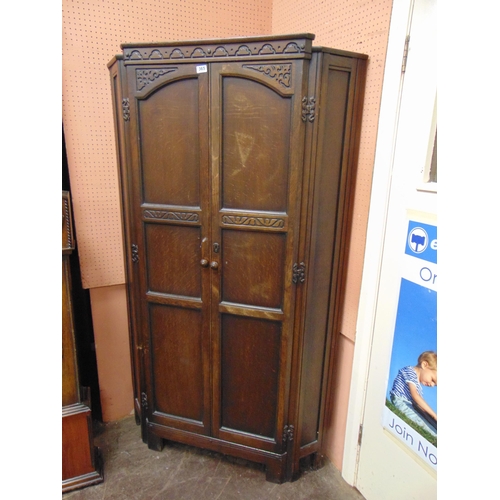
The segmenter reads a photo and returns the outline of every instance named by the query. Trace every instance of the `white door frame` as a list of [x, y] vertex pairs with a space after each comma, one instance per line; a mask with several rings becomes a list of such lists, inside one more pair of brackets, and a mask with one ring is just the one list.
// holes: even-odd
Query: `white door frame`
[[374, 167], [365, 252], [371, 258], [365, 259], [358, 312], [354, 355], [343, 460], [342, 475], [349, 484], [356, 486], [357, 470], [359, 455], [359, 432], [364, 416], [365, 399], [375, 321], [378, 292], [382, 263], [384, 239], [390, 195], [390, 190], [400, 105], [405, 74], [401, 70], [406, 38], [410, 31], [414, 0], [398, 0], [393, 3], [384, 76]]

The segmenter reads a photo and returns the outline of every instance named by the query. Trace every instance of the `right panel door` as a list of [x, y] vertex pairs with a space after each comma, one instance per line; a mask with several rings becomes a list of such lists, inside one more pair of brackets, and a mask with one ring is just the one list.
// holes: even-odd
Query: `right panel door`
[[269, 64], [222, 63], [211, 65], [211, 89], [212, 273], [213, 416], [212, 434], [222, 439], [272, 452], [281, 452], [283, 448], [283, 428], [286, 423], [286, 406], [291, 355], [294, 291], [292, 272], [297, 246], [300, 202], [300, 182], [305, 128], [301, 118], [301, 98], [303, 87], [303, 61], [273, 62]]

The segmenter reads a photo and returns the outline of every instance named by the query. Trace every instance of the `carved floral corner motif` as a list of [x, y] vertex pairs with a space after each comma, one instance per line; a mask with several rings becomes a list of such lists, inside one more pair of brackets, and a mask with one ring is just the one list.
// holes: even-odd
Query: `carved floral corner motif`
[[292, 64], [281, 64], [277, 65], [271, 64], [262, 64], [260, 65], [244, 65], [243, 67], [262, 73], [278, 82], [278, 83], [287, 88], [290, 88], [291, 75], [292, 69]]
[[160, 77], [166, 74], [173, 72], [177, 70], [177, 68], [170, 68], [166, 69], [146, 69], [136, 70], [136, 78], [137, 90], [139, 91], [143, 89], [148, 85], [153, 82]]

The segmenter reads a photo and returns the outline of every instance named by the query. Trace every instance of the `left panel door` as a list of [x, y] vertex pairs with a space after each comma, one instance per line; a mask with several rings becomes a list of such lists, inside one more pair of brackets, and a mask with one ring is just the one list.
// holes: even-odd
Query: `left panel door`
[[132, 257], [140, 301], [139, 312], [140, 346], [143, 350], [145, 383], [142, 389], [142, 410], [149, 422], [201, 434], [210, 434], [210, 356], [209, 306], [210, 274], [208, 264], [209, 209], [208, 182], [208, 73], [196, 73], [196, 65], [180, 64], [156, 67], [132, 65], [126, 67], [128, 100], [124, 102], [124, 119], [129, 121], [128, 128], [130, 153], [132, 230]]

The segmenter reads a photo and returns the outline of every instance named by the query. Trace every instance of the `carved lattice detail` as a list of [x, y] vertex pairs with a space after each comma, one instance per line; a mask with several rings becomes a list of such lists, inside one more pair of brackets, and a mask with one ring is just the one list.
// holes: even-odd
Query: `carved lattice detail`
[[243, 67], [263, 73], [267, 76], [277, 81], [278, 83], [287, 88], [290, 88], [291, 72], [292, 64], [281, 64], [277, 65], [269, 64], [264, 65], [244, 65]]
[[167, 69], [153, 69], [137, 70], [136, 73], [137, 90], [139, 91], [151, 83], [155, 81], [159, 77], [177, 70], [177, 68], [169, 68]]
[[284, 220], [280, 218], [248, 217], [250, 216], [238, 216], [224, 215], [222, 218], [222, 223], [226, 225], [236, 225], [251, 226], [264, 227], [283, 228], [285, 224]]

